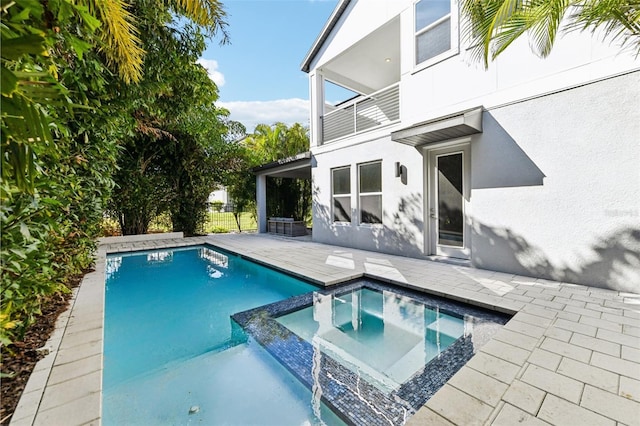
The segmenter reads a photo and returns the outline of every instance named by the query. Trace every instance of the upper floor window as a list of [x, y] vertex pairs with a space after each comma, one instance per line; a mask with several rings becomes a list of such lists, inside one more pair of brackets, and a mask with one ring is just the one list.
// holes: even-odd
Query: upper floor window
[[332, 187], [333, 209], [333, 222], [351, 222], [351, 197], [350, 174], [350, 167], [345, 167], [332, 169]]
[[426, 62], [452, 49], [454, 42], [452, 29], [456, 23], [452, 21], [452, 11], [451, 0], [420, 0], [415, 5], [415, 35], [416, 57], [416, 65]]
[[381, 161], [362, 164], [358, 165], [359, 189], [359, 198], [360, 224], [378, 224], [382, 223], [382, 178]]

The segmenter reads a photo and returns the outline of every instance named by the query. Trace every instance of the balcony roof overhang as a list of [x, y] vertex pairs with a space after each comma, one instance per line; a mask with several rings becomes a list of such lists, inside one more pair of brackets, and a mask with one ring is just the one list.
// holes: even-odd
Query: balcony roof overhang
[[301, 70], [307, 73], [310, 71], [311, 63], [319, 52], [331, 33], [331, 32], [342, 16], [347, 7], [351, 2], [351, 0], [340, 0], [330, 17], [305, 57], [301, 65]]
[[294, 156], [281, 159], [255, 167], [251, 171], [256, 175], [265, 175], [271, 177], [306, 179], [311, 179], [312, 156], [310, 152], [305, 152]]
[[483, 106], [474, 108], [425, 121], [391, 133], [391, 139], [394, 141], [417, 147], [466, 136], [482, 132], [482, 120]]

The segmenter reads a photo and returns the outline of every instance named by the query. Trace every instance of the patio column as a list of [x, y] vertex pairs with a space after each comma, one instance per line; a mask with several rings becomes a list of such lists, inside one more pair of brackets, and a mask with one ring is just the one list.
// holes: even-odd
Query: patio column
[[324, 102], [324, 78], [322, 74], [318, 72], [310, 74], [310, 97], [311, 101], [310, 116], [310, 146], [313, 147], [322, 145], [323, 141], [323, 126]]
[[266, 201], [266, 175], [260, 175], [256, 175], [256, 207], [257, 211], [258, 231], [260, 233], [267, 233], [267, 224]]

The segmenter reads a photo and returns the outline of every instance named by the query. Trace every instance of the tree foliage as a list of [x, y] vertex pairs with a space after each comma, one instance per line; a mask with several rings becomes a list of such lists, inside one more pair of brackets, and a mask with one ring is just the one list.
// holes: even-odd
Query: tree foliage
[[[251, 208], [255, 210], [256, 188], [256, 179], [251, 169], [260, 165], [299, 154], [309, 150], [309, 142], [308, 129], [297, 122], [290, 127], [283, 123], [277, 123], [271, 126], [264, 124], [259, 124], [252, 133], [242, 140], [240, 160], [242, 164], [237, 168], [237, 172], [228, 177], [226, 184], [229, 194], [234, 201], [238, 211]], [[310, 180], [283, 178], [267, 178], [267, 216], [293, 217], [299, 220], [306, 220], [310, 216], [311, 200], [311, 184]]]
[[[185, 133], [184, 122], [177, 117], [182, 105], [200, 98], [207, 99], [211, 108], [216, 94], [200, 84], [189, 88], [188, 81], [162, 81], [162, 71], [154, 69], [152, 58], [189, 56], [188, 67], [180, 77], [186, 80], [197, 74], [200, 82], [206, 80], [206, 72], [195, 63], [197, 47], [203, 45], [202, 37], [174, 42], [181, 32], [167, 25], [161, 29], [159, 18], [174, 13], [189, 15], [203, 34], [210, 34], [225, 27], [224, 12], [217, 0], [137, 0], [130, 6], [119, 0], [59, 0], [43, 2], [36, 0], [1, 1], [2, 60], [0, 69], [2, 100], [0, 211], [2, 274], [0, 278], [0, 345], [5, 345], [22, 334], [38, 313], [43, 302], [57, 293], [68, 291], [66, 285], [71, 276], [79, 274], [91, 265], [104, 209], [114, 184], [112, 175], [123, 150], [119, 146], [137, 137], [155, 142], [156, 118], [172, 124], [172, 130]], [[136, 38], [151, 32], [158, 45], [140, 46]], [[136, 55], [144, 60], [143, 67], [136, 68]], [[225, 117], [221, 109], [216, 117]], [[138, 80], [136, 86], [126, 83]]]
[[55, 293], [67, 291], [65, 284], [69, 277], [80, 273], [91, 264], [94, 239], [98, 232], [102, 208], [112, 186], [110, 172], [114, 165], [116, 147], [107, 136], [117, 134], [117, 121], [101, 110], [102, 102], [107, 99], [106, 82], [109, 74], [98, 51], [92, 47], [98, 40], [95, 34], [96, 22], [83, 7], [65, 1], [44, 3], [20, 0], [2, 5], [2, 181], [0, 188], [1, 257], [2, 261], [0, 325], [0, 343], [7, 344], [12, 337], [19, 337], [37, 314], [43, 301]]
[[170, 214], [174, 231], [183, 231], [187, 236], [196, 234], [206, 212], [208, 195], [215, 188], [223, 169], [227, 168], [231, 149], [225, 137], [229, 126], [228, 112], [214, 105], [218, 95], [218, 88], [209, 78], [205, 69], [195, 62], [205, 49], [205, 37], [200, 27], [192, 25], [171, 26], [171, 14], [144, 9], [139, 12], [145, 16], [142, 27], [145, 37], [145, 69], [150, 70], [139, 85], [131, 87], [121, 99], [121, 104], [135, 120], [134, 132], [123, 140], [115, 180], [117, 185], [110, 203], [110, 210], [118, 220], [124, 235], [146, 233], [152, 219], [165, 212]]
[[530, 39], [533, 50], [542, 57], [548, 56], [558, 35], [563, 31], [577, 30], [595, 32], [602, 29], [605, 36], [628, 46], [640, 54], [640, 1], [635, 0], [462, 0], [462, 12], [469, 18], [463, 32], [471, 40], [474, 56], [483, 59], [486, 68], [490, 59], [494, 59], [514, 41], [526, 33]]
[[[86, 16], [94, 21], [97, 29], [97, 34], [102, 42], [102, 48], [107, 64], [113, 67], [125, 83], [138, 82], [142, 79], [145, 53], [140, 37], [139, 16], [131, 12], [129, 6], [121, 0], [77, 0], [78, 6], [87, 11]], [[171, 10], [179, 15], [188, 18], [212, 35], [222, 33], [221, 43], [228, 43], [226, 13], [218, 0], [174, 0], [166, 2], [137, 0], [133, 5], [159, 10], [163, 12]]]

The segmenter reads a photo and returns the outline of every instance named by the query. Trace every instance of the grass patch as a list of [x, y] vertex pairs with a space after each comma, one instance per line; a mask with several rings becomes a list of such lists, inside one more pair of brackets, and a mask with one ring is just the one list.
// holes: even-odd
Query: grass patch
[[[210, 212], [206, 214], [206, 219], [201, 232], [206, 233], [226, 233], [239, 231], [234, 214], [230, 212]], [[168, 214], [162, 214], [151, 221], [148, 228], [148, 233], [160, 233], [172, 231], [171, 221]], [[119, 224], [116, 220], [109, 218], [104, 218], [102, 222], [102, 236], [116, 236], [121, 235]], [[253, 214], [249, 212], [240, 213], [240, 223], [241, 231], [253, 231], [257, 230], [257, 223]]]
[[229, 212], [212, 212], [207, 214], [207, 218], [204, 225], [204, 233], [222, 233], [244, 231], [257, 230], [257, 223], [252, 213], [248, 212], [240, 213], [240, 228], [239, 230], [233, 213]]

